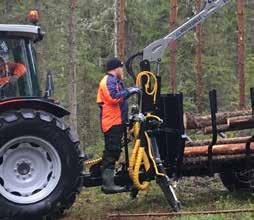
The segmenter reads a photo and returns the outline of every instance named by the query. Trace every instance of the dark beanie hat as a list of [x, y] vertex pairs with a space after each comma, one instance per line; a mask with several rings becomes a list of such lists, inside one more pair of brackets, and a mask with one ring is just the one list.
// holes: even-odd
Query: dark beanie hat
[[119, 67], [123, 67], [123, 63], [117, 58], [113, 58], [109, 60], [108, 60], [106, 64], [106, 71], [109, 71], [115, 69]]

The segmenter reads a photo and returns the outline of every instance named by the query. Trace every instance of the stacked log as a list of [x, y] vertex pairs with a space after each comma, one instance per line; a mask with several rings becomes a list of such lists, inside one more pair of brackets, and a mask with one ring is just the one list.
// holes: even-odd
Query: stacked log
[[235, 129], [235, 128], [237, 129], [243, 127], [249, 128], [253, 128], [254, 121], [254, 117], [252, 115], [248, 115], [246, 116], [238, 117], [228, 118], [227, 120], [227, 124], [230, 128]]
[[[236, 144], [247, 143], [251, 141], [252, 141], [252, 136], [249, 136], [245, 137], [240, 137], [232, 138], [218, 139], [216, 144], [221, 145], [232, 144]], [[190, 142], [186, 142], [186, 147], [194, 147], [208, 145], [211, 143], [211, 140], [198, 140], [200, 141]]]
[[[216, 114], [217, 130], [218, 132], [231, 131], [246, 129], [254, 128], [254, 118], [252, 114], [252, 110], [243, 110], [245, 111], [225, 112], [220, 112]], [[202, 129], [202, 130], [204, 134], [208, 134], [212, 132], [211, 120], [211, 116], [209, 115], [204, 116], [194, 115], [189, 113], [185, 113], [184, 118], [184, 123], [185, 129]]]
[[[212, 151], [213, 155], [226, 155], [245, 154], [246, 152], [246, 143], [242, 143], [240, 144], [228, 144], [214, 145]], [[204, 145], [206, 146], [185, 147], [184, 154], [185, 157], [196, 156], [204, 156], [208, 155], [208, 145]], [[250, 152], [248, 153], [254, 153], [254, 143], [251, 143], [250, 146]]]
[[[241, 116], [229, 118], [227, 118], [227, 120], [226, 124], [222, 124], [217, 126], [217, 131], [220, 132], [229, 131], [233, 131], [247, 129], [254, 128], [254, 117], [251, 115], [247, 115], [245, 116]], [[212, 126], [206, 126], [208, 127], [204, 127], [203, 130], [204, 134], [208, 134], [212, 132]]]
[[[249, 110], [230, 112], [220, 112], [216, 114], [217, 132], [221, 132], [238, 130], [254, 128], [254, 117], [252, 114], [252, 109], [247, 109]], [[246, 144], [250, 142], [250, 150], [248, 153], [254, 154], [254, 143], [254, 139], [251, 135], [246, 137], [241, 137], [218, 139], [213, 148], [212, 152], [214, 156], [226, 156], [226, 157], [234, 155], [246, 155]], [[186, 113], [184, 116], [184, 123], [185, 129], [201, 129], [204, 134], [212, 133], [211, 119], [210, 115], [203, 116]], [[199, 156], [203, 157], [208, 155], [208, 147], [212, 140], [203, 140], [201, 141], [191, 142], [187, 142], [184, 153], [184, 157], [195, 157]]]

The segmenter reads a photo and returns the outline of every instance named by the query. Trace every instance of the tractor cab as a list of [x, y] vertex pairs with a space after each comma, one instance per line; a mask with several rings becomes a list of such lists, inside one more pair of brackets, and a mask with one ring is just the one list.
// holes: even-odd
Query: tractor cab
[[40, 89], [39, 85], [38, 78], [37, 62], [35, 50], [33, 46], [34, 42], [36, 42], [42, 39], [43, 35], [40, 30], [40, 27], [31, 25], [20, 25], [0, 24], [0, 100], [3, 100], [16, 97], [36, 97], [40, 96]]

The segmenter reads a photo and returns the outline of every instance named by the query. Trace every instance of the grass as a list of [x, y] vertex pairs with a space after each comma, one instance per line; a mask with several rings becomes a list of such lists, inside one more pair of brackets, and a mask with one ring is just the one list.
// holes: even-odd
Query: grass
[[[148, 191], [140, 192], [136, 199], [131, 199], [128, 193], [117, 194], [113, 195], [106, 195], [101, 192], [100, 188], [84, 188], [82, 192], [77, 198], [75, 203], [65, 214], [61, 220], [88, 220], [105, 219], [109, 213], [138, 213], [161, 212], [170, 212], [171, 210], [160, 189], [153, 180]], [[182, 204], [182, 211], [220, 210], [231, 209], [254, 208], [254, 197], [252, 194], [244, 193], [231, 193], [224, 188], [218, 177], [210, 178], [190, 177], [192, 178], [183, 178], [178, 184], [177, 191], [177, 195]], [[235, 214], [186, 216], [175, 218], [177, 220], [195, 220], [199, 219], [204, 220], [249, 220], [254, 219], [254, 213], [239, 213]], [[151, 219], [170, 219], [168, 218], [148, 218]]]
[[[172, 211], [167, 202], [162, 192], [156, 183], [152, 181], [148, 191], [139, 192], [138, 197], [134, 199], [130, 198], [129, 193], [116, 194], [112, 195], [106, 195], [101, 192], [100, 187], [88, 188], [84, 188], [74, 204], [65, 214], [60, 220], [93, 220], [106, 219], [108, 214], [127, 213], [171, 212]], [[179, 181], [176, 191], [178, 199], [182, 202], [182, 211], [207, 211], [214, 210], [241, 209], [254, 208], [254, 195], [247, 193], [231, 193], [223, 186], [218, 176], [212, 177], [214, 178], [204, 177], [205, 178], [197, 177], [184, 178]], [[252, 213], [222, 214], [216, 215], [182, 216], [184, 217], [170, 218], [176, 220], [250, 220], [254, 219], [254, 212]], [[103, 141], [96, 145], [85, 150], [89, 153], [92, 152], [95, 154], [94, 158], [100, 157], [103, 147]], [[168, 218], [146, 218], [150, 220], [155, 219], [170, 219]], [[139, 219], [133, 218], [131, 218], [137, 220]]]

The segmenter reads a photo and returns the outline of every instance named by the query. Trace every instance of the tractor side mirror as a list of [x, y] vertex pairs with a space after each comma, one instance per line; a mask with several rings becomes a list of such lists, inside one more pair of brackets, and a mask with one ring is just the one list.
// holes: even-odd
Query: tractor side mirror
[[44, 97], [47, 98], [51, 97], [53, 95], [54, 91], [54, 89], [53, 76], [51, 71], [48, 71], [47, 73], [46, 84], [46, 88]]

